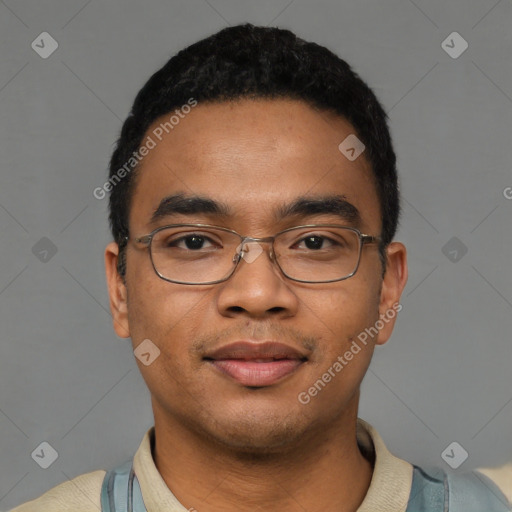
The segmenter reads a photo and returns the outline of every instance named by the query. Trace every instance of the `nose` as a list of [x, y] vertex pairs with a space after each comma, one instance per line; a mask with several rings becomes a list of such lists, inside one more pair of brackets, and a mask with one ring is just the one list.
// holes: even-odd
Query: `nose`
[[283, 317], [292, 316], [296, 313], [298, 306], [298, 299], [291, 287], [292, 283], [283, 275], [275, 262], [271, 244], [253, 241], [246, 241], [237, 248], [235, 259], [240, 259], [234, 274], [225, 282], [220, 284], [217, 302], [219, 312], [225, 316], [233, 316], [243, 314], [248, 316], [261, 318], [279, 315]]

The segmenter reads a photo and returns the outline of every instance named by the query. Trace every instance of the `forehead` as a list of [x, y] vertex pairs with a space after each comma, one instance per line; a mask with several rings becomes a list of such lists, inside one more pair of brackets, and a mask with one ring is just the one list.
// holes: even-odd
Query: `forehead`
[[246, 100], [198, 105], [169, 122], [172, 113], [159, 119], [148, 129], [144, 141], [151, 139], [153, 148], [144, 156], [137, 172], [130, 214], [130, 225], [140, 229], [151, 224], [151, 218], [164, 198], [176, 194], [209, 198], [229, 206], [231, 226], [246, 224], [252, 227], [262, 227], [276, 222], [275, 213], [301, 197], [342, 196], [360, 211], [363, 226], [380, 229], [380, 210], [371, 168], [364, 154], [352, 161], [340, 151], [339, 146], [347, 137], [355, 134], [355, 130], [348, 121], [331, 113], [316, 110], [301, 101], [289, 100]]

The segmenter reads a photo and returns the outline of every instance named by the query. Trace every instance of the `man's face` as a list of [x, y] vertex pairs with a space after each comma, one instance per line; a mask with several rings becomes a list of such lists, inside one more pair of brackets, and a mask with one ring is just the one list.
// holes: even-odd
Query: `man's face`
[[[307, 390], [347, 352], [362, 330], [375, 324], [394, 298], [383, 292], [382, 269], [376, 244], [364, 246], [359, 268], [353, 277], [335, 283], [309, 284], [296, 282], [284, 277], [265, 251], [251, 263], [243, 259], [230, 279], [219, 284], [192, 286], [167, 282], [156, 275], [145, 246], [130, 241], [127, 248], [126, 289], [117, 275], [110, 295], [119, 294], [122, 304], [112, 307], [118, 334], [131, 336], [134, 349], [147, 338], [159, 348], [161, 354], [148, 366], [137, 362], [151, 393], [156, 423], [179, 425], [230, 447], [249, 450], [274, 450], [324, 430], [327, 426], [357, 414], [358, 389], [369, 364], [375, 343], [387, 340], [391, 326], [361, 348], [306, 405], [297, 396]], [[302, 102], [287, 100], [245, 100], [233, 103], [199, 104], [145, 157], [138, 172], [130, 209], [129, 229], [132, 240], [166, 224], [201, 223], [225, 227], [251, 237], [267, 237], [295, 225], [328, 223], [356, 227], [363, 233], [380, 236], [381, 222], [379, 203], [370, 167], [363, 154], [352, 162], [339, 151], [338, 144], [356, 130], [342, 118], [313, 109]], [[210, 357], [215, 350], [238, 341], [260, 344], [267, 341], [281, 342], [301, 355], [292, 372], [256, 387], [225, 373]], [[284, 218], [275, 218], [276, 210], [301, 198], [317, 199], [339, 195], [359, 211], [359, 220], [343, 218], [334, 212], [300, 214]], [[171, 213], [152, 221], [152, 216], [164, 199], [176, 194], [210, 199], [229, 207], [229, 215]], [[161, 123], [160, 119], [148, 130], [148, 134]]]

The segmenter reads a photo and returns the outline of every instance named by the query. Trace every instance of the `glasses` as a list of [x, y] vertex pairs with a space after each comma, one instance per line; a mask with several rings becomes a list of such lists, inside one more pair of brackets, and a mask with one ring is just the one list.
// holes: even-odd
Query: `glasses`
[[178, 284], [195, 285], [217, 284], [225, 281], [231, 277], [242, 259], [249, 263], [254, 261], [264, 252], [261, 243], [271, 243], [269, 255], [272, 262], [276, 263], [283, 275], [292, 280], [304, 283], [327, 283], [339, 281], [352, 277], [356, 272], [359, 266], [363, 245], [382, 241], [380, 237], [363, 234], [355, 228], [329, 224], [315, 224], [298, 226], [286, 229], [270, 237], [258, 238], [248, 237], [226, 228], [202, 224], [176, 224], [160, 227], [145, 236], [134, 238], [134, 242], [147, 245], [153, 267], [157, 275], [164, 280]]

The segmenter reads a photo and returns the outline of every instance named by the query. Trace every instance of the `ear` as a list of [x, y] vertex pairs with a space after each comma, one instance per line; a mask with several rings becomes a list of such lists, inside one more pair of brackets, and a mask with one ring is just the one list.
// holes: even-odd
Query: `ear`
[[383, 325], [378, 334], [375, 340], [376, 344], [381, 345], [387, 342], [390, 337], [394, 327], [398, 313], [402, 308], [399, 302], [404, 288], [407, 282], [408, 274], [406, 250], [405, 246], [399, 242], [391, 242], [386, 250], [386, 271], [383, 279], [379, 307], [379, 317]]
[[119, 273], [117, 267], [119, 252], [119, 248], [117, 243], [113, 242], [107, 245], [105, 252], [105, 259], [106, 277], [110, 301], [110, 308], [113, 320], [114, 329], [117, 335], [122, 338], [127, 338], [130, 336], [128, 320], [127, 292], [125, 283]]

